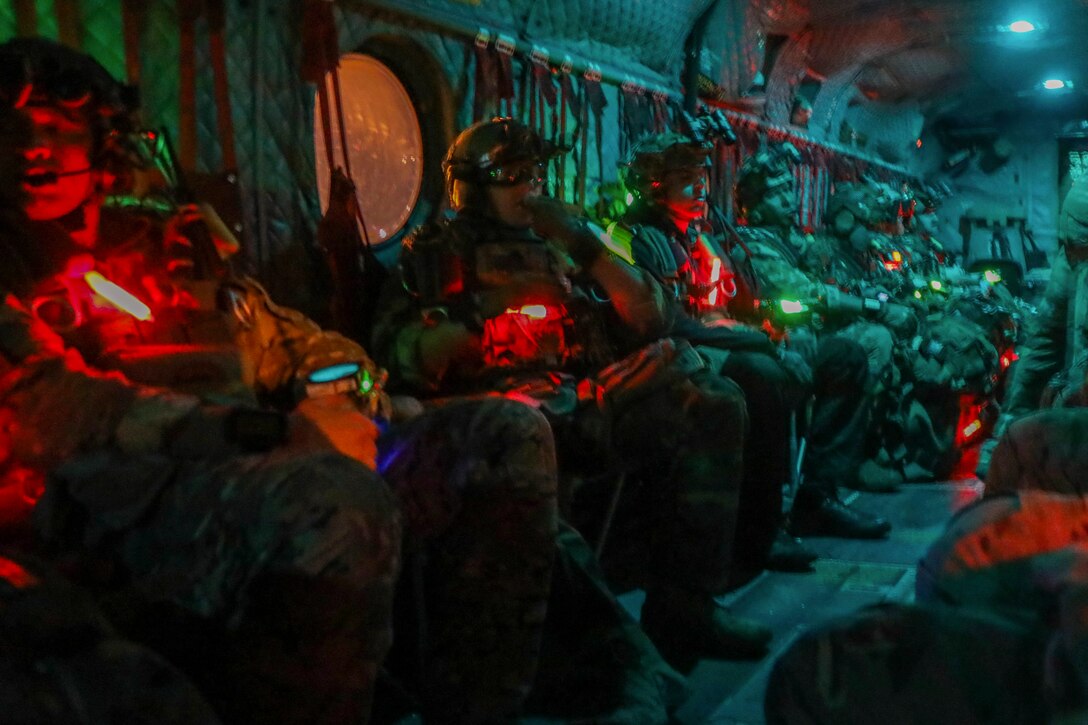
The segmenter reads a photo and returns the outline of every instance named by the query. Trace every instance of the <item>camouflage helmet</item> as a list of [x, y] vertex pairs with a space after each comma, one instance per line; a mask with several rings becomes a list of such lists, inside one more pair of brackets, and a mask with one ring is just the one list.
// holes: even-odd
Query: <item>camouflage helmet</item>
[[1066, 195], [1062, 204], [1058, 227], [1059, 239], [1064, 242], [1081, 246], [1088, 245], [1088, 178], [1080, 178], [1073, 183]]
[[[450, 147], [442, 164], [448, 196], [457, 209], [472, 204], [478, 195], [471, 193], [471, 188], [489, 185], [509, 185], [521, 182], [527, 169], [543, 178], [547, 161], [563, 151], [558, 146], [544, 139], [527, 125], [508, 117], [503, 117], [475, 123], [461, 132]], [[455, 186], [461, 181], [470, 188], [467, 195], [455, 194]], [[458, 202], [454, 196], [468, 196]], [[534, 163], [539, 167], [535, 170], [531, 169]]]
[[85, 111], [95, 130], [102, 131], [126, 125], [138, 104], [136, 90], [117, 81], [100, 63], [90, 56], [48, 39], [31, 37], [12, 39], [0, 45], [0, 103], [15, 108], [37, 105], [55, 106], [71, 112]]
[[795, 182], [791, 163], [799, 160], [800, 154], [792, 144], [785, 143], [775, 147], [762, 150], [745, 160], [740, 169], [736, 184], [736, 199], [739, 206], [743, 209], [749, 210], [757, 206], [770, 192], [785, 186], [793, 186]]
[[626, 161], [621, 164], [624, 185], [632, 192], [644, 198], [651, 196], [654, 185], [660, 183], [668, 172], [680, 169], [709, 166], [712, 143], [695, 141], [688, 135], [670, 131], [645, 138], [637, 143], [632, 149]]
[[841, 228], [845, 231], [856, 224], [867, 225], [873, 215], [872, 205], [873, 197], [870, 188], [856, 181], [837, 184], [829, 200], [824, 216], [834, 225]]

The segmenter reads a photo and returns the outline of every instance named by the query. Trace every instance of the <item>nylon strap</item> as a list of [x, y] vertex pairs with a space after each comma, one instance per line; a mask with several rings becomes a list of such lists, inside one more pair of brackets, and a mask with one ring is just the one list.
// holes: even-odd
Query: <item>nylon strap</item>
[[321, 124], [327, 164], [330, 174], [336, 168], [331, 121], [331, 108], [328, 89], [330, 65], [328, 49], [336, 44], [335, 28], [329, 4], [323, 0], [307, 0], [303, 7], [302, 32], [302, 62], [300, 68], [300, 75], [304, 80], [314, 84], [317, 90], [319, 119]]
[[576, 185], [575, 192], [575, 203], [581, 207], [585, 207], [586, 191], [586, 180], [588, 169], [588, 156], [589, 130], [588, 126], [589, 108], [587, 84], [584, 77], [579, 89], [580, 99], [578, 103], [578, 124], [581, 131], [581, 146], [578, 156], [575, 181]]
[[36, 4], [35, 0], [15, 0], [15, 11], [18, 33], [22, 37], [31, 37], [38, 35], [38, 22]]
[[473, 51], [476, 63], [475, 72], [475, 89], [473, 113], [473, 121], [482, 120], [494, 107], [497, 113], [499, 80], [499, 73], [497, 60], [489, 50], [490, 35], [482, 29], [474, 41]]
[[140, 43], [141, 32], [146, 14], [146, 3], [142, 0], [122, 0], [122, 17], [125, 54], [126, 75], [129, 84], [135, 86], [139, 85], [141, 70]]
[[196, 82], [195, 63], [195, 24], [197, 15], [201, 12], [203, 3], [199, 0], [177, 0], [177, 8], [180, 40], [179, 47], [179, 134], [178, 157], [182, 170], [195, 171], [197, 154]]
[[58, 35], [61, 43], [71, 48], [82, 50], [82, 43], [81, 20], [79, 0], [54, 0], [54, 10], [58, 25]]
[[213, 72], [214, 90], [217, 114], [217, 126], [219, 134], [224, 170], [237, 170], [237, 164], [235, 140], [224, 37], [226, 21], [224, 0], [204, 0], [207, 4], [211, 60]]

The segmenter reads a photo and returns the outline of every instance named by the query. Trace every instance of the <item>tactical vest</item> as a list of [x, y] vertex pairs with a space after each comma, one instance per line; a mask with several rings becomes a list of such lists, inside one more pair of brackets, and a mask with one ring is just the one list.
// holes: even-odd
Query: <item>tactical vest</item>
[[813, 280], [800, 269], [800, 256], [772, 230], [740, 226], [738, 230], [743, 243], [736, 246], [733, 251], [734, 263], [748, 284], [738, 286], [737, 296], [730, 308], [739, 319], [760, 319], [762, 306], [768, 301], [781, 300], [807, 300], [817, 298], [823, 291], [823, 285]]
[[501, 227], [482, 219], [457, 219], [422, 230], [414, 237], [401, 260], [406, 285], [417, 298], [425, 321], [447, 317], [480, 334], [482, 359], [488, 375], [536, 371], [582, 372], [607, 363], [612, 357], [604, 330], [604, 298], [571, 282], [570, 263], [545, 240], [528, 231]]
[[102, 245], [91, 251], [70, 251], [68, 260], [56, 260], [55, 273], [37, 281], [23, 301], [29, 310], [95, 367], [120, 371], [136, 382], [193, 392], [235, 391], [242, 377], [241, 362], [233, 347], [231, 332], [216, 304], [218, 280], [172, 280], [161, 252], [161, 238], [154, 220], [126, 215], [104, 216], [99, 235]]

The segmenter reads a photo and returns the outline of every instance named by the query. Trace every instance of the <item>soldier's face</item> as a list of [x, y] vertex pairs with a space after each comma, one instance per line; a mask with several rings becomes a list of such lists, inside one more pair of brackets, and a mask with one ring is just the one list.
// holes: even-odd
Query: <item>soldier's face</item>
[[521, 228], [527, 228], [533, 224], [533, 213], [523, 204], [526, 199], [540, 195], [542, 183], [539, 178], [533, 177], [515, 184], [488, 185], [486, 189], [493, 213], [498, 220], [510, 226]]
[[788, 226], [792, 224], [796, 215], [796, 204], [793, 186], [786, 184], [782, 184], [768, 191], [760, 203], [760, 211], [764, 224], [778, 226]]
[[30, 122], [32, 134], [28, 144], [22, 151], [25, 167], [22, 184], [25, 200], [24, 209], [29, 218], [35, 220], [48, 220], [60, 218], [76, 209], [90, 197], [95, 187], [95, 176], [90, 159], [92, 152], [93, 137], [90, 125], [81, 113], [66, 112], [50, 106], [31, 106], [20, 109]]
[[706, 168], [701, 166], [671, 170], [667, 173], [661, 181], [660, 203], [672, 219], [684, 228], [692, 221], [704, 218], [708, 212], [707, 193], [709, 183]]

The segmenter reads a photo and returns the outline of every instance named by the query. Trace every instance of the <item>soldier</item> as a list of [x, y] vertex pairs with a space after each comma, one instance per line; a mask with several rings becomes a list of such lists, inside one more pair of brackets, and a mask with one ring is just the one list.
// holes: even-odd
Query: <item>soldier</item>
[[[1086, 494], [1079, 472], [1084, 467], [1088, 436], [1088, 409], [1082, 407], [1088, 385], [1084, 372], [1088, 369], [1088, 335], [1088, 266], [1083, 261], [1088, 255], [1088, 183], [1082, 178], [1072, 185], [1065, 199], [1059, 221], [1059, 248], [1054, 260], [1050, 279], [1037, 313], [1027, 325], [1018, 361], [1013, 368], [1002, 414], [995, 428], [992, 458], [987, 463], [981, 455], [979, 475], [985, 477], [987, 493], [1036, 488], [1065, 493]], [[1046, 397], [1055, 398], [1062, 407], [1040, 411]]]
[[744, 392], [752, 428], [745, 452], [745, 478], [738, 517], [737, 560], [756, 573], [763, 567], [785, 570], [806, 570], [816, 557], [781, 529], [782, 488], [790, 482], [790, 414], [811, 382], [811, 371], [799, 355], [774, 346], [763, 332], [742, 325], [728, 316], [727, 306], [736, 290], [732, 266], [715, 236], [701, 232], [708, 226], [707, 179], [710, 143], [699, 143], [688, 136], [670, 131], [638, 143], [625, 167], [625, 185], [637, 198], [617, 226], [608, 228], [614, 240], [629, 238], [634, 261], [658, 280], [676, 304], [677, 319], [672, 334], [690, 340], [715, 370], [737, 382]]
[[991, 287], [990, 300], [983, 299], [977, 283], [964, 290], [953, 283], [954, 275], [940, 267], [934, 274], [935, 258], [928, 247], [912, 244], [913, 234], [888, 235], [914, 216], [911, 197], [882, 184], [862, 182], [838, 185], [827, 209], [832, 220], [827, 238], [839, 241], [843, 259], [854, 261], [855, 277], [848, 271], [834, 281], [844, 289], [887, 294], [903, 306], [910, 306], [921, 324], [895, 328], [897, 365], [890, 372], [911, 386], [893, 380], [884, 386], [882, 421], [884, 448], [911, 480], [943, 479], [953, 470], [965, 444], [981, 439], [979, 433], [988, 416], [962, 420], [964, 412], [989, 403], [999, 371], [999, 353], [983, 324], [989, 327], [995, 322], [983, 318], [999, 314], [996, 293], [1005, 291]]
[[[8, 500], [33, 504], [48, 472], [52, 477], [34, 514], [47, 545], [73, 555], [86, 573], [100, 556], [117, 574], [92, 584], [123, 605], [110, 613], [192, 673], [231, 722], [355, 722], [367, 715], [374, 676], [390, 644], [390, 612], [401, 541], [401, 506], [410, 551], [434, 552], [431, 565], [422, 567], [428, 636], [423, 676], [428, 709], [450, 720], [475, 721], [515, 715], [535, 676], [557, 528], [555, 452], [547, 420], [529, 407], [507, 400], [465, 401], [395, 420], [380, 442], [380, 463], [393, 492], [376, 475], [378, 428], [371, 417], [389, 417], [390, 400], [381, 391], [382, 374], [358, 345], [274, 304], [254, 281], [224, 274], [217, 252], [231, 244], [199, 249], [201, 225], [166, 223], [102, 206], [102, 182], [125, 130], [120, 88], [95, 61], [50, 42], [19, 39], [0, 47], [0, 53], [24, 70], [4, 95], [30, 125], [31, 141], [20, 143], [27, 221], [3, 238], [11, 263], [3, 336], [4, 489]], [[180, 389], [214, 392], [219, 401], [244, 399], [252, 405], [206, 406]], [[251, 407], [256, 399], [296, 409], [290, 416]], [[91, 362], [160, 388], [144, 387], [86, 364]], [[222, 277], [201, 278], [199, 267], [219, 269]]]
[[87, 313], [98, 296], [61, 295], [52, 282], [67, 290], [87, 282], [88, 268], [78, 280], [63, 264], [76, 253], [92, 255], [101, 230], [100, 198], [107, 138], [125, 122], [126, 106], [115, 81], [92, 59], [46, 40], [22, 39], [0, 45], [0, 65], [16, 73], [3, 86], [4, 114], [15, 118], [25, 133], [4, 154], [19, 153], [13, 185], [21, 194], [21, 208], [5, 210], [3, 294], [0, 319], [0, 461], [6, 530], [25, 531], [31, 510], [48, 550], [86, 585], [109, 595], [110, 614], [123, 630], [154, 638], [200, 683], [223, 717], [240, 722], [349, 722], [368, 711], [374, 675], [389, 645], [393, 581], [399, 561], [400, 525], [393, 496], [364, 461], [373, 457], [376, 428], [365, 416], [316, 401], [290, 416], [242, 405], [209, 405], [190, 395], [140, 385], [93, 368], [62, 335], [75, 332], [74, 319], [54, 316], [53, 312]]
[[818, 345], [813, 323], [804, 316], [818, 306], [829, 316], [861, 317], [867, 305], [875, 315], [884, 312], [882, 303], [853, 298], [824, 283], [811, 271], [820, 263], [813, 239], [795, 229], [796, 207], [793, 176], [786, 154], [763, 151], [747, 160], [741, 170], [736, 190], [737, 200], [746, 220], [730, 253], [738, 270], [737, 294], [729, 307], [740, 320], [763, 323], [804, 356], [814, 370], [814, 401], [808, 429], [804, 484], [798, 491], [791, 514], [792, 530], [796, 535], [816, 534], [858, 538], [881, 538], [891, 529], [887, 521], [843, 506], [837, 495], [837, 485], [890, 491], [901, 478], [867, 460], [867, 440], [876, 383], [891, 364], [892, 335], [881, 326], [858, 323], [837, 335], [820, 334]]
[[472, 125], [455, 140], [443, 162], [454, 217], [416, 231], [402, 252], [401, 279], [391, 286], [376, 331], [376, 348], [396, 384], [423, 393], [499, 392], [535, 402], [550, 417], [559, 439], [561, 467], [567, 474], [602, 461], [639, 479], [620, 504], [640, 514], [639, 535], [613, 541], [609, 549], [640, 544], [647, 565], [640, 574], [648, 594], [642, 613], [643, 628], [665, 655], [759, 656], [771, 634], [766, 628], [731, 615], [713, 601], [729, 581], [737, 496], [747, 422], [740, 391], [731, 383], [709, 372], [691, 346], [667, 339], [644, 346], [666, 330], [666, 307], [656, 284], [610, 252], [586, 223], [539, 193], [553, 148], [520, 122], [505, 118]]
[[31, 725], [61, 725], [65, 723], [152, 722], [182, 725], [215, 725], [221, 721], [193, 685], [177, 670], [152, 651], [120, 637], [88, 595], [36, 561], [14, 556], [0, 558], [0, 700], [7, 722]]

